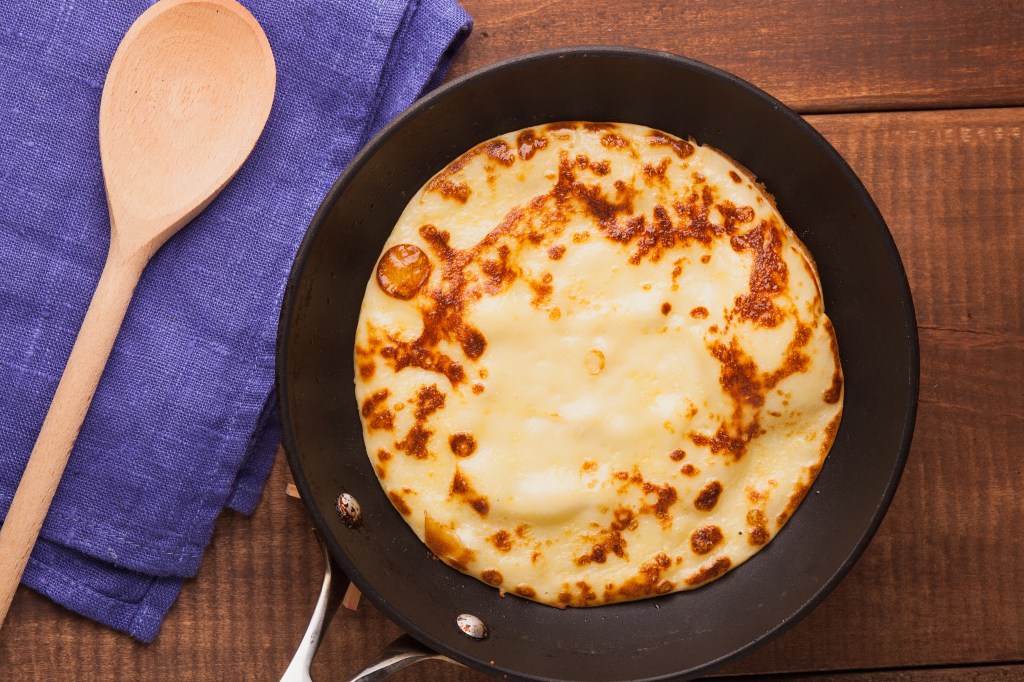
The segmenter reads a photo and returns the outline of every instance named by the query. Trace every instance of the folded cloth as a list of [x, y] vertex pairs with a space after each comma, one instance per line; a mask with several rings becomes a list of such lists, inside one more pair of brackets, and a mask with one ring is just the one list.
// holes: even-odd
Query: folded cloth
[[[277, 62], [277, 90], [269, 121], [253, 153], [227, 188], [201, 215], [157, 252], [141, 280], [22, 582], [74, 611], [151, 642], [185, 579], [195, 573], [219, 512], [226, 506], [247, 514], [253, 511], [269, 471], [279, 437], [272, 392], [276, 326], [285, 282], [296, 248], [318, 204], [347, 162], [375, 131], [443, 77], [450, 60], [471, 29], [471, 21], [455, 0], [242, 0], [266, 31]], [[0, 366], [0, 512], [5, 516], [98, 279], [108, 244], [109, 225], [97, 139], [97, 120], [104, 78], [116, 47], [130, 25], [152, 2], [125, 0], [114, 3], [39, 3], [34, 0], [5, 0], [0, 6]]]

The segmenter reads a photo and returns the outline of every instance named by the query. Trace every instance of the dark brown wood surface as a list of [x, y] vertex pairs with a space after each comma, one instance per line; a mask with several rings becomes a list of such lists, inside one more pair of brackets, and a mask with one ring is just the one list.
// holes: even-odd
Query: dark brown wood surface
[[[457, 63], [457, 73], [533, 49], [571, 43], [617, 42], [661, 48], [698, 57], [744, 76], [802, 111], [853, 112], [927, 107], [943, 111], [835, 113], [807, 117], [849, 161], [880, 207], [899, 246], [915, 296], [922, 348], [921, 403], [911, 459], [890, 511], [859, 564], [821, 605], [782, 637], [720, 673], [738, 679], [855, 682], [1002, 681], [1024, 679], [1024, 341], [1024, 109], [1000, 105], [1024, 103], [1023, 3], [957, 4], [949, 2], [857, 3], [795, 2], [768, 11], [766, 3], [718, 3], [715, 7], [599, 0], [559, 3], [479, 1], [464, 3], [477, 20], [477, 29]], [[196, 579], [187, 582], [156, 643], [146, 646], [65, 611], [23, 587], [0, 637], [0, 680], [277, 680], [308, 622], [323, 567], [302, 503], [284, 495], [288, 469], [279, 458], [258, 510], [251, 519], [225, 513]], [[342, 611], [332, 625], [314, 666], [314, 679], [346, 679], [400, 631], [365, 603], [357, 612]], [[484, 680], [481, 675], [432, 662], [401, 672], [395, 680]]]
[[740, 0], [694, 3], [628, 0], [467, 0], [463, 4], [476, 20], [476, 31], [451, 72], [457, 75], [499, 60], [538, 50], [569, 45], [620, 44], [667, 51], [722, 67], [770, 92], [801, 113], [818, 112], [1024, 105], [1024, 4], [1018, 0], [992, 0], [977, 3], [954, 0], [916, 0], [896, 3], [889, 0], [789, 0], [782, 2]]

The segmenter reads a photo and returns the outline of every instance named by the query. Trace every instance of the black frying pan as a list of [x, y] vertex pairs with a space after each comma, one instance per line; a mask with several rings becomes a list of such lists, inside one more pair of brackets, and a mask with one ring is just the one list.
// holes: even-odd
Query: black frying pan
[[[298, 252], [285, 296], [279, 334], [277, 377], [285, 449], [299, 490], [333, 557], [367, 598], [419, 641], [472, 668], [517, 678], [541, 680], [619, 680], [682, 679], [702, 675], [779, 634], [820, 601], [847, 572], [872, 537], [896, 489], [910, 445], [918, 391], [918, 341], [910, 291], [895, 245], [879, 212], [856, 176], [832, 147], [797, 115], [752, 85], [709, 66], [667, 54], [628, 48], [575, 48], [516, 58], [455, 80], [416, 103], [369, 143], [341, 176], [321, 205]], [[599, 608], [562, 610], [507, 596], [434, 560], [384, 495], [366, 455], [353, 390], [353, 344], [362, 295], [383, 244], [408, 200], [428, 178], [460, 153], [493, 136], [527, 126], [559, 120], [622, 121], [650, 126], [721, 149], [756, 174], [776, 197], [783, 216], [816, 257], [824, 289], [826, 309], [837, 332], [846, 381], [844, 417], [831, 452], [810, 494], [787, 525], [766, 548], [719, 580], [696, 590]], [[334, 507], [340, 493], [349, 492], [362, 505], [362, 524], [347, 528]], [[474, 613], [489, 626], [489, 638], [472, 640], [455, 626], [457, 614]]]

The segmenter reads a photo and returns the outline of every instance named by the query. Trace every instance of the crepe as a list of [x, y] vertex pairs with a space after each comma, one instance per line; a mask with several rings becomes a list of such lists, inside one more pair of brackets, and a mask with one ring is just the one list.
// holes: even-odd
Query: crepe
[[843, 380], [835, 333], [824, 311], [820, 284], [811, 255], [785, 223], [772, 198], [748, 172], [717, 150], [634, 124], [567, 122], [509, 133], [476, 146], [442, 169], [413, 197], [398, 221], [367, 286], [356, 337], [356, 396], [362, 416], [367, 453], [390, 500], [412, 529], [442, 561], [505, 592], [559, 607], [590, 606], [696, 588], [725, 574], [765, 546], [785, 524], [811, 487], [835, 437], [842, 411]]

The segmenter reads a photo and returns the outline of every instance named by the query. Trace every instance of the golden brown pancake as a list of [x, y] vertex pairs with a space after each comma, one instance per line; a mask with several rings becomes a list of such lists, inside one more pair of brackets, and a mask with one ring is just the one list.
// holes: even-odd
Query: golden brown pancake
[[556, 606], [590, 606], [690, 589], [720, 577], [764, 547], [793, 515], [818, 473], [836, 434], [842, 410], [843, 384], [835, 335], [823, 308], [819, 280], [811, 257], [777, 210], [771, 197], [743, 168], [712, 148], [637, 125], [570, 122], [511, 132], [472, 148], [438, 173], [413, 197], [396, 225], [367, 287], [356, 337], [356, 389], [368, 455], [392, 504], [429, 548], [449, 565], [507, 592]]

